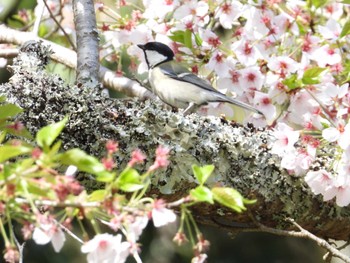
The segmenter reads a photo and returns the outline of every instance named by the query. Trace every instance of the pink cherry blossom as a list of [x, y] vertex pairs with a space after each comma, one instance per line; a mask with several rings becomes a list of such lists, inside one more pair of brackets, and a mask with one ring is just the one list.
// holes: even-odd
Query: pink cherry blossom
[[204, 263], [206, 260], [208, 256], [205, 254], [200, 254], [198, 255], [193, 258], [192, 257], [191, 263]]
[[269, 96], [268, 94], [256, 91], [254, 97], [254, 103], [257, 109], [261, 111], [268, 120], [275, 118], [276, 114], [276, 107], [273, 105], [272, 100]]
[[167, 208], [166, 209], [165, 203], [163, 200], [159, 199], [160, 200], [155, 200], [154, 205], [153, 203], [152, 216], [153, 222], [155, 227], [160, 227], [168, 224], [169, 223], [175, 222], [176, 218], [176, 217], [175, 213], [171, 210]]
[[227, 60], [225, 55], [220, 51], [216, 50], [217, 51], [213, 52], [210, 58], [208, 63], [206, 64], [206, 68], [212, 71], [216, 71], [214, 72], [220, 77], [224, 77], [228, 74], [229, 68], [229, 63], [232, 63]]
[[137, 149], [133, 151], [131, 156], [131, 160], [129, 161], [128, 166], [132, 167], [134, 165], [138, 163], [143, 163], [143, 161], [144, 161], [146, 157], [141, 151], [142, 150]]
[[207, 3], [203, 1], [200, 1], [190, 0], [181, 5], [180, 7], [175, 10], [174, 14], [174, 18], [177, 19], [181, 19], [187, 16], [191, 16], [200, 17], [206, 16], [208, 13], [209, 7]]
[[328, 20], [325, 26], [321, 26], [321, 25], [318, 26], [318, 30], [322, 37], [326, 39], [332, 40], [334, 41], [338, 39], [340, 35], [342, 29], [338, 22], [332, 18]]
[[145, 12], [143, 13], [143, 17], [149, 19], [154, 19], [158, 18], [162, 20], [163, 20], [166, 15], [170, 12], [174, 11], [175, 8], [180, 5], [179, 1], [177, 0], [143, 0], [143, 3], [145, 7]]
[[88, 255], [87, 257], [88, 263], [121, 263], [125, 262], [129, 254], [129, 250], [130, 246], [129, 242], [122, 242], [122, 238], [121, 234], [114, 236], [110, 234], [104, 233], [106, 234], [99, 234], [89, 241], [82, 245], [81, 249], [82, 253], [87, 253]]
[[128, 240], [133, 243], [136, 243], [142, 233], [144, 229], [147, 225], [149, 220], [147, 216], [139, 216], [133, 219], [135, 220], [132, 223], [128, 224], [127, 228], [128, 236]]
[[282, 77], [284, 78], [292, 73], [296, 72], [300, 67], [298, 63], [294, 60], [289, 57], [285, 56], [280, 56], [276, 57], [274, 56], [270, 58], [267, 66], [276, 73], [277, 73]]
[[248, 67], [241, 70], [240, 71], [240, 75], [239, 82], [241, 87], [245, 87], [245, 89], [260, 90], [262, 87], [264, 83], [264, 76], [261, 72], [258, 66], [252, 66], [252, 67]]
[[324, 201], [327, 201], [331, 199], [336, 195], [335, 188], [335, 182], [334, 178], [331, 174], [324, 170], [321, 170], [317, 171], [309, 171], [305, 177], [305, 180], [315, 195], [322, 194], [323, 196]]
[[300, 132], [295, 130], [284, 123], [278, 123], [275, 129], [274, 130], [273, 135], [276, 139], [272, 147], [271, 152], [280, 156], [284, 156], [282, 155], [287, 151], [292, 148], [294, 148], [295, 143], [299, 140]]
[[317, 62], [318, 66], [323, 67], [327, 66], [328, 65], [334, 65], [341, 62], [341, 58], [339, 49], [330, 47], [327, 43], [326, 45], [322, 46], [321, 47], [316, 49], [312, 54], [311, 59], [312, 59]]
[[235, 53], [237, 60], [242, 64], [246, 66], [250, 66], [255, 65], [258, 59], [262, 57], [259, 51], [254, 44], [250, 41], [242, 38], [241, 40], [237, 41], [233, 44], [232, 44], [231, 48]]
[[44, 245], [50, 242], [51, 242], [55, 252], [59, 252], [62, 248], [66, 239], [64, 234], [60, 227], [55, 223], [53, 222], [42, 223], [39, 227], [35, 227], [34, 231], [33, 232], [32, 237], [35, 242], [36, 243], [40, 245]]
[[235, 21], [241, 14], [243, 6], [239, 1], [225, 1], [216, 9], [216, 13], [215, 17], [219, 19], [219, 21], [223, 28], [230, 29], [231, 29], [233, 24]]

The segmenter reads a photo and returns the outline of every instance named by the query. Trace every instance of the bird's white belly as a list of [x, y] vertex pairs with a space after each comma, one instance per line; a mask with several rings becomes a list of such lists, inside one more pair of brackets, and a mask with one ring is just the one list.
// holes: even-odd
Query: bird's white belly
[[149, 71], [149, 76], [150, 84], [154, 93], [163, 101], [168, 104], [174, 107], [179, 108], [187, 108], [188, 104], [192, 102], [198, 105], [204, 104], [208, 100], [209, 92], [202, 91], [199, 87], [189, 83], [185, 82], [180, 82], [174, 79], [168, 78], [162, 78], [163, 74], [159, 68], [155, 68]]

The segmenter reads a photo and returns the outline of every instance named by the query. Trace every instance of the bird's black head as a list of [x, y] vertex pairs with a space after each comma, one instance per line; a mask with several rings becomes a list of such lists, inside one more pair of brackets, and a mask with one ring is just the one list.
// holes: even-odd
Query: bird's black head
[[147, 62], [149, 68], [152, 68], [162, 63], [173, 60], [174, 56], [174, 52], [166, 45], [162, 43], [158, 42], [148, 42], [147, 44], [141, 45], [142, 44], [136, 45], [144, 51], [145, 58]]

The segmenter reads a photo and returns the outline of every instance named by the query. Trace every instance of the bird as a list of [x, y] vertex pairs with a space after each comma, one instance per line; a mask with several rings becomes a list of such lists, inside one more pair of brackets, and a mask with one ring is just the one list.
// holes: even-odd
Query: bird
[[149, 42], [145, 44], [138, 44], [137, 46], [143, 51], [146, 62], [148, 66], [148, 80], [153, 92], [165, 103], [175, 108], [180, 108], [185, 109], [183, 113], [185, 115], [193, 112], [201, 106], [213, 102], [223, 102], [233, 104], [253, 112], [263, 115], [260, 111], [247, 104], [231, 98], [213, 88], [210, 83], [194, 74], [174, 60], [174, 53], [170, 47], [160, 42]]

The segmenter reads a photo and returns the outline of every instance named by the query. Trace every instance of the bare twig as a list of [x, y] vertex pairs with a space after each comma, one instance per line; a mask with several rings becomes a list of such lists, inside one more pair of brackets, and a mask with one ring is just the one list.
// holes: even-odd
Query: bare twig
[[13, 58], [17, 56], [18, 54], [18, 49], [8, 48], [10, 49], [0, 49], [0, 57], [5, 58]]
[[[84, 208], [93, 208], [100, 207], [100, 203], [98, 202], [77, 203], [75, 203], [68, 201], [62, 202], [47, 200], [35, 200], [34, 203], [37, 206], [43, 206], [58, 207], [62, 207], [67, 208], [65, 207]], [[21, 198], [15, 198], [16, 203], [23, 204], [28, 204], [29, 202], [28, 200]]]
[[76, 46], [72, 41], [70, 37], [66, 32], [65, 29], [61, 26], [61, 22], [60, 24], [55, 17], [55, 16], [52, 12], [46, 1], [47, 0], [42, 0], [47, 9], [49, 13], [51, 18], [53, 19], [56, 24], [61, 30], [69, 42], [73, 49], [74, 50], [76, 51]]
[[[300, 230], [298, 231], [293, 231], [283, 230], [267, 227], [254, 220], [258, 227], [257, 229], [252, 229], [252, 231], [261, 231], [278, 235], [284, 236], [288, 236], [302, 238], [306, 238], [314, 241], [318, 244], [317, 245], [327, 250], [332, 256], [337, 257], [341, 259], [346, 263], [350, 263], [350, 258], [331, 245], [326, 241], [323, 239], [316, 236], [303, 228], [292, 219], [287, 217], [287, 221], [291, 223], [297, 228]], [[327, 258], [328, 257], [330, 256], [326, 254]]]
[[39, 29], [39, 28], [44, 11], [45, 7], [43, 1], [44, 0], [39, 0], [38, 3], [38, 7], [37, 5], [38, 11], [39, 9], [38, 15], [35, 20], [35, 21], [32, 32], [34, 33], [32, 34], [38, 35]]
[[84, 241], [81, 239], [66, 227], [62, 224], [56, 221], [57, 224], [61, 227], [63, 231], [70, 235], [73, 239], [77, 240], [79, 243], [84, 244]]
[[19, 252], [19, 263], [23, 263], [23, 251], [26, 243], [24, 242], [21, 244], [20, 244], [15, 235], [13, 231], [13, 228], [11, 231], [13, 232], [13, 236], [17, 247]]

